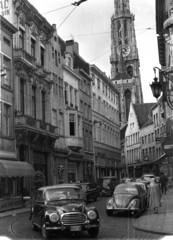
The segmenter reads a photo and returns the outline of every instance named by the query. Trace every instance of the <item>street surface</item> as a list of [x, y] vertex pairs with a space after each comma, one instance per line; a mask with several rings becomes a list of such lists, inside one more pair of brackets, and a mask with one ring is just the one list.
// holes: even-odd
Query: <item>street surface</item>
[[[99, 240], [108, 240], [113, 239], [111, 240], [119, 239], [130, 240], [137, 239], [135, 240], [152, 239], [156, 239], [160, 240], [165, 236], [135, 230], [133, 227], [133, 222], [138, 220], [137, 219], [127, 215], [120, 215], [114, 214], [113, 216], [109, 217], [106, 215], [105, 208], [106, 197], [99, 197], [97, 202], [91, 202], [87, 205], [95, 205], [100, 213], [100, 223], [101, 225], [98, 237], [96, 238]], [[18, 239], [25, 240], [35, 240], [39, 240], [43, 239], [40, 232], [34, 232], [31, 227], [31, 223], [29, 220], [29, 213], [25, 213], [20, 215], [8, 217], [0, 220], [0, 240], [3, 240], [2, 236], [6, 236], [13, 240]], [[80, 239], [82, 240], [91, 239], [87, 232], [82, 232], [68, 238], [64, 237], [61, 239]], [[52, 239], [57, 239], [62, 237], [54, 235]]]

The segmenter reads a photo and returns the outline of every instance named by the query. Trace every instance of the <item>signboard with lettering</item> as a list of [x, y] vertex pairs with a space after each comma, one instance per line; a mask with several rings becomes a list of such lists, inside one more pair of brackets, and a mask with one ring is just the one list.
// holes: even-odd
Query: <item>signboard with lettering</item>
[[5, 18], [10, 22], [12, 23], [12, 0], [0, 0], [0, 15], [1, 15]]

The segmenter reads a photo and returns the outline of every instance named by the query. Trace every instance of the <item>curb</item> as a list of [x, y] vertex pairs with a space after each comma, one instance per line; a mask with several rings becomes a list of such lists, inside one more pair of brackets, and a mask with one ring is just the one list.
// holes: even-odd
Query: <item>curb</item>
[[7, 217], [14, 216], [25, 213], [30, 212], [30, 208], [25, 208], [27, 209], [21, 208], [23, 209], [16, 209], [6, 212], [4, 212], [0, 213], [0, 219], [3, 218]]

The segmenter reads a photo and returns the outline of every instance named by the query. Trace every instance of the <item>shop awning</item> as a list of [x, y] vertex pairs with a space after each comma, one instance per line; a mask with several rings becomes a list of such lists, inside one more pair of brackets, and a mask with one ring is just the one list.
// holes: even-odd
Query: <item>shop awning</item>
[[4, 160], [0, 160], [0, 177], [33, 177], [35, 176], [35, 172], [33, 168], [30, 164], [26, 162], [14, 161]]

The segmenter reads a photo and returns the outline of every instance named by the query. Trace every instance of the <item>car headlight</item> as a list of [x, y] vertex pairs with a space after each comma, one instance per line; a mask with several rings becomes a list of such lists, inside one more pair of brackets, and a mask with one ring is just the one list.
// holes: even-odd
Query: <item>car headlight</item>
[[139, 206], [139, 200], [138, 199], [134, 199], [130, 202], [129, 207], [130, 208], [138, 208]]
[[59, 219], [59, 215], [56, 213], [51, 213], [49, 216], [51, 222], [57, 222]]
[[97, 213], [95, 211], [91, 210], [87, 213], [89, 219], [93, 220], [97, 218]]

